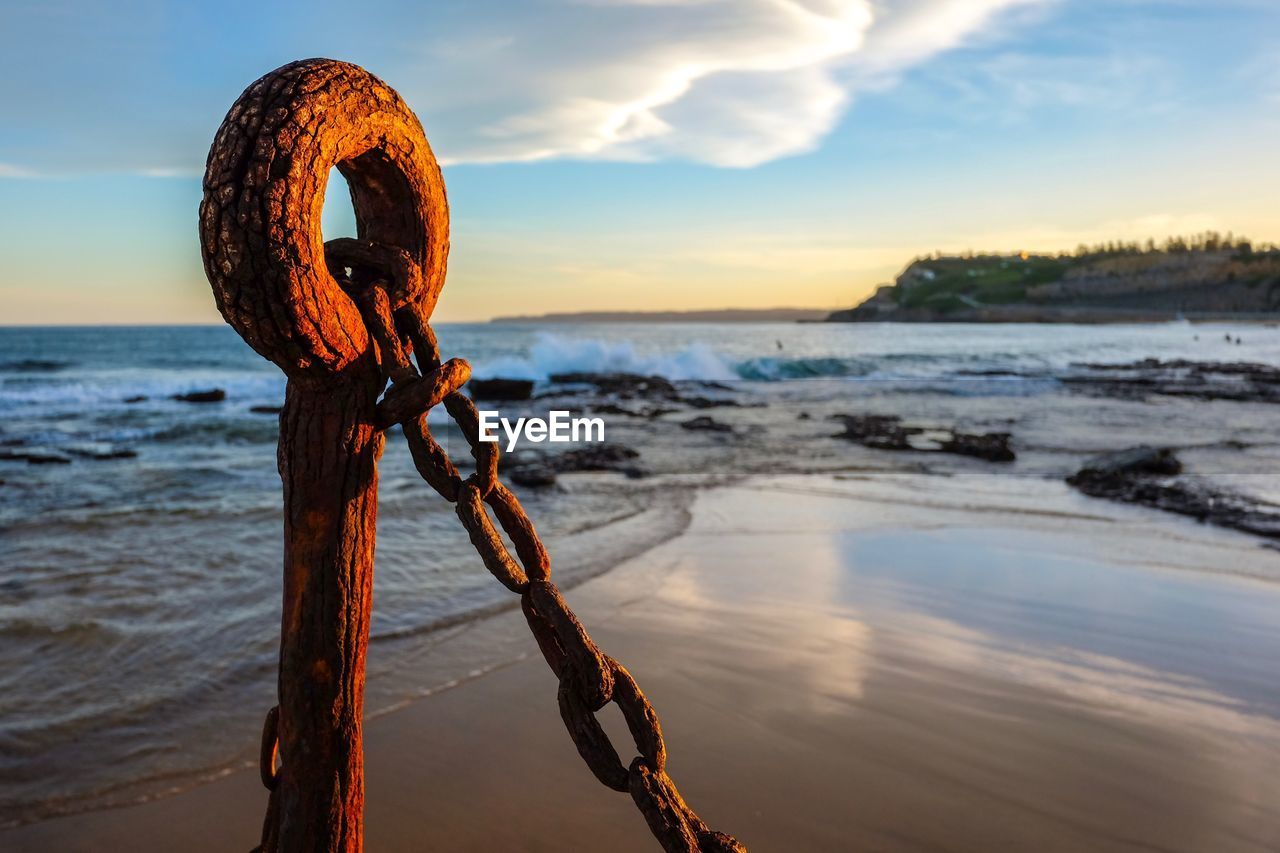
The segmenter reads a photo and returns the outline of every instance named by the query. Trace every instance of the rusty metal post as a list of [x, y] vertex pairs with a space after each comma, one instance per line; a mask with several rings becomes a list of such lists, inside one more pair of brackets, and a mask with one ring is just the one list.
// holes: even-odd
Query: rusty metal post
[[403, 304], [428, 317], [443, 285], [448, 245], [448, 216], [442, 177], [417, 119], [394, 91], [360, 67], [332, 60], [314, 59], [289, 64], [257, 80], [238, 98], [220, 127], [209, 154], [200, 213], [200, 234], [205, 269], [222, 315], [256, 351], [279, 366], [288, 376], [285, 406], [280, 419], [278, 462], [284, 489], [284, 559], [278, 721], [280, 772], [265, 769], [274, 789], [263, 835], [264, 851], [359, 851], [362, 847], [363, 798], [362, 716], [375, 539], [377, 463], [383, 443], [374, 408], [385, 381], [379, 370], [376, 347], [356, 306], [326, 268], [320, 218], [329, 171], [336, 166], [348, 180], [360, 237], [403, 250], [416, 268]]

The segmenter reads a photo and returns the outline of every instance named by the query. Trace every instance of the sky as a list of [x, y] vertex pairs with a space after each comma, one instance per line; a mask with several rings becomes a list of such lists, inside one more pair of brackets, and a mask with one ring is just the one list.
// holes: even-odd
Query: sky
[[[451, 269], [435, 318], [471, 322], [501, 315], [583, 310], [668, 310], [731, 307], [848, 307], [921, 254], [940, 250], [1059, 251], [1084, 243], [1219, 230], [1280, 242], [1280, 2], [1265, 0], [517, 0], [204, 3], [0, 0], [0, 324], [220, 322], [200, 261], [196, 222], [204, 160], [216, 129], [240, 92], [257, 77], [293, 59], [324, 55], [361, 64], [399, 90], [418, 115], [443, 166], [452, 215]], [[342, 178], [334, 177], [326, 203], [325, 237], [355, 233]]]

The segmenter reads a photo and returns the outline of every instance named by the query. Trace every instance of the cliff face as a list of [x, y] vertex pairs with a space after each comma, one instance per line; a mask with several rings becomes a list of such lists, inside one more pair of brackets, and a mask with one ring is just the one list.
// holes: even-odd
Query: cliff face
[[907, 267], [893, 284], [881, 286], [872, 297], [856, 307], [829, 315], [828, 321], [981, 322], [1113, 322], [1280, 314], [1280, 252], [1245, 253], [1229, 249], [1213, 251], [1151, 252], [1077, 258], [1046, 256], [987, 256], [917, 260]]

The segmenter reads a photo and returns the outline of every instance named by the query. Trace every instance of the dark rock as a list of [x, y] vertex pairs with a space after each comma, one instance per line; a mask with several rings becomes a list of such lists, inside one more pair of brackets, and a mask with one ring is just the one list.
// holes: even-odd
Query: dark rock
[[1254, 362], [1199, 362], [1183, 359], [1162, 360], [1149, 358], [1121, 364], [1077, 363], [1072, 366], [1088, 372], [1062, 377], [1061, 381], [1070, 389], [1087, 394], [1125, 399], [1145, 399], [1152, 394], [1206, 400], [1251, 401], [1280, 404], [1280, 368]]
[[127, 404], [134, 404], [146, 401], [149, 399], [147, 395], [136, 395], [125, 398], [123, 402]]
[[632, 399], [636, 398], [674, 400], [679, 397], [678, 391], [671, 382], [662, 377], [628, 373], [605, 373], [571, 372], [550, 375], [550, 381], [557, 384], [578, 385], [593, 385], [599, 392], [615, 396], [621, 399]]
[[250, 413], [260, 414], [279, 415], [282, 410], [282, 406], [256, 405], [249, 408]]
[[1182, 465], [1170, 448], [1158, 448], [1143, 445], [1102, 455], [1089, 460], [1074, 477], [1093, 478], [1111, 477], [1141, 474], [1164, 475], [1176, 475], [1182, 472]]
[[[513, 471], [518, 468], [528, 465], [544, 464], [545, 453], [524, 449], [517, 449], [509, 452], [500, 452], [498, 459], [498, 468], [499, 472]], [[463, 468], [467, 463], [463, 461]]]
[[609, 471], [621, 473], [630, 478], [647, 476], [645, 470], [633, 462], [641, 455], [636, 450], [617, 443], [605, 442], [592, 444], [555, 454], [537, 453], [527, 451], [519, 453], [519, 459], [511, 466], [509, 475], [513, 483], [533, 487], [545, 487], [556, 483], [557, 474], [586, 471]]
[[467, 385], [473, 400], [493, 400], [506, 401], [527, 400], [531, 398], [534, 385], [533, 380], [503, 378], [473, 379]]
[[601, 414], [616, 415], [652, 419], [678, 410], [659, 406], [651, 406], [638, 409], [632, 409], [610, 403], [591, 405], [592, 414]]
[[621, 470], [629, 466], [631, 461], [639, 457], [639, 452], [624, 445], [611, 442], [602, 442], [592, 444], [557, 454], [549, 458], [549, 462], [558, 472], [604, 470]]
[[544, 463], [535, 463], [523, 464], [512, 469], [509, 476], [513, 483], [523, 486], [538, 488], [551, 486], [556, 483], [557, 475], [555, 469]]
[[1280, 506], [1215, 489], [1207, 484], [1173, 479], [1183, 470], [1173, 451], [1142, 446], [1106, 455], [1090, 461], [1075, 474], [1067, 478], [1068, 483], [1086, 495], [1153, 508], [1194, 518], [1200, 521], [1280, 540]]
[[709, 416], [699, 416], [680, 423], [681, 427], [688, 430], [717, 432], [720, 433], [733, 433], [733, 428], [731, 425], [717, 421], [713, 418]]
[[811, 420], [811, 415], [807, 412], [802, 411], [798, 414], [797, 419], [800, 420]]
[[735, 400], [718, 398], [709, 398], [701, 396], [693, 396], [689, 397], [681, 397], [679, 402], [696, 409], [706, 409], [718, 407], [742, 407], [742, 404]]
[[172, 395], [172, 399], [183, 402], [194, 403], [212, 403], [221, 402], [226, 399], [226, 393], [224, 389], [214, 389], [204, 390], [181, 394]]
[[1017, 456], [1010, 446], [1010, 434], [1002, 432], [972, 434], [941, 427], [917, 427], [904, 425], [898, 416], [876, 415], [851, 416], [837, 415], [832, 418], [843, 423], [845, 430], [835, 436], [875, 449], [897, 451], [934, 452], [968, 456], [995, 462], [1012, 462]]
[[939, 448], [941, 452], [974, 457], [994, 462], [1009, 462], [1015, 460], [1016, 455], [1009, 445], [1011, 435], [1008, 433], [995, 432], [982, 434], [952, 433], [951, 439], [942, 441]]
[[593, 414], [597, 414], [618, 415], [632, 417], [643, 417], [642, 412], [630, 409], [611, 403], [592, 405], [591, 410]]
[[903, 427], [899, 416], [866, 415], [837, 415], [832, 418], [841, 422], [846, 429], [834, 437], [847, 439], [874, 449], [895, 450], [915, 450], [910, 440], [911, 436], [923, 433], [923, 429]]

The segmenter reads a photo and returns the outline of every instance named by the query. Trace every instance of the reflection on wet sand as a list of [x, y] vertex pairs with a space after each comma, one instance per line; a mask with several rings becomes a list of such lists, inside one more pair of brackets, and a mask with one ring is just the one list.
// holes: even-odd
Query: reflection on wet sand
[[[882, 849], [1077, 849], [1264, 850], [1280, 840], [1275, 775], [1280, 768], [1280, 701], [1272, 686], [1280, 680], [1280, 589], [1271, 583], [1151, 568], [1180, 568], [1206, 548], [1235, 561], [1241, 574], [1266, 574], [1269, 556], [1246, 538], [1159, 520], [1152, 531], [1123, 529], [1135, 564], [1111, 556], [1110, 543], [1121, 534], [1110, 521], [1070, 519], [1070, 507], [1044, 507], [1037, 523], [968, 512], [941, 489], [928, 511], [895, 505], [891, 530], [866, 483], [845, 483], [817, 496], [784, 481], [705, 496], [682, 554], [668, 567], [656, 600], [635, 604], [635, 615], [695, 646], [690, 682], [716, 707], [681, 728], [702, 731], [731, 714], [743, 724], [768, 720], [771, 734], [752, 741], [758, 771], [773, 776], [762, 750], [785, 769], [786, 785], [773, 792], [781, 804], [804, 800], [806, 814], [822, 818], [797, 830], [814, 849], [854, 849], [853, 838]], [[776, 839], [778, 829], [764, 824], [756, 829]]]
[[[1115, 519], [1091, 517], [1069, 491], [905, 474], [871, 481], [782, 477], [697, 494], [689, 532], [568, 594], [601, 646], [626, 661], [661, 714], [672, 774], [702, 816], [746, 840], [753, 851], [1258, 851], [1280, 850], [1280, 708], [1273, 686], [1280, 681], [1280, 583], [1273, 582], [1275, 556], [1248, 537], [1138, 510]], [[430, 661], [472, 661], [472, 675], [429, 683], [426, 670], [400, 670], [406, 683], [437, 684], [401, 710], [368, 721], [368, 849], [649, 851], [651, 843], [626, 797], [603, 789], [582, 769], [557, 717], [554, 680], [536, 657], [519, 614], [503, 612], [438, 640]], [[17, 851], [114, 849], [216, 851], [254, 837], [262, 796], [256, 774], [248, 770], [179, 795], [138, 806], [56, 819], [0, 834], [0, 848]], [[630, 741], [620, 717], [606, 711], [601, 718], [619, 748]], [[987, 487], [980, 512], [972, 509], [974, 489]]]

